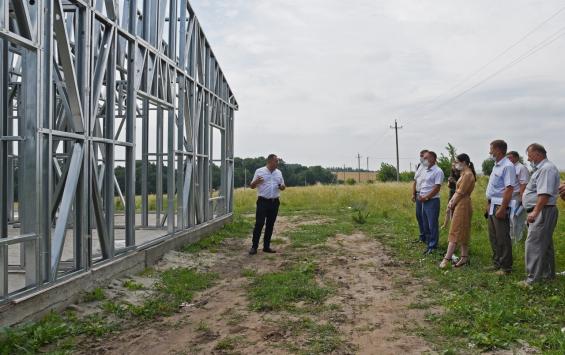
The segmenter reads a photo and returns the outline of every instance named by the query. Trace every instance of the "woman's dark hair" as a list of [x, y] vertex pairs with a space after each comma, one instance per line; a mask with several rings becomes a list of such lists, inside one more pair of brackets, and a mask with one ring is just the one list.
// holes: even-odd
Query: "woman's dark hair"
[[457, 154], [456, 160], [460, 162], [463, 162], [467, 164], [471, 170], [476, 180], [476, 172], [474, 166], [474, 164], [470, 161], [470, 157], [467, 154], [463, 153], [458, 155]]

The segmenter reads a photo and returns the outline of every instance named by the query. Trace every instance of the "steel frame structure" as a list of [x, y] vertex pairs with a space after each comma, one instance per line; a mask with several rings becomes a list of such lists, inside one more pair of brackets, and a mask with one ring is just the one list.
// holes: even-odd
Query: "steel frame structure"
[[[0, 0], [0, 233], [0, 304], [89, 270], [94, 264], [108, 262], [140, 247], [143, 241], [135, 239], [137, 234], [149, 230], [161, 239], [188, 232], [199, 225], [233, 213], [233, 140], [234, 114], [238, 104], [191, 7], [187, 0]], [[221, 166], [221, 185], [217, 192], [212, 189], [212, 163]], [[156, 172], [155, 198], [150, 193], [149, 176], [153, 167]], [[126, 169], [120, 187], [115, 168]], [[136, 197], [136, 181], [141, 193]], [[22, 285], [15, 285], [18, 276]]]

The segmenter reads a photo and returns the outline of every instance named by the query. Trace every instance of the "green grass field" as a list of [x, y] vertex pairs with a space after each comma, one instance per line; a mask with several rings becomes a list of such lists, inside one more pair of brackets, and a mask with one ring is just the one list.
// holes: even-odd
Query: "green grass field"
[[[452, 349], [456, 351], [476, 349], [480, 351], [498, 348], [511, 348], [525, 342], [547, 353], [565, 354], [565, 285], [565, 277], [559, 276], [552, 282], [536, 286], [532, 289], [523, 289], [515, 284], [525, 278], [524, 259], [524, 241], [514, 246], [514, 272], [511, 276], [501, 277], [485, 270], [490, 264], [491, 253], [484, 213], [486, 178], [481, 178], [472, 197], [474, 209], [471, 245], [471, 267], [461, 270], [442, 271], [437, 267], [442, 257], [441, 253], [424, 259], [421, 255], [424, 247], [410, 243], [419, 236], [414, 215], [414, 205], [411, 201], [411, 184], [397, 183], [350, 186], [319, 186], [287, 189], [282, 195], [281, 214], [313, 214], [329, 216], [336, 219], [336, 223], [346, 223], [356, 216], [356, 210], [363, 209], [368, 215], [366, 223], [354, 226], [387, 245], [397, 258], [407, 262], [412, 269], [415, 278], [427, 278], [425, 292], [422, 296], [422, 303], [413, 306], [424, 308], [440, 306], [445, 310], [440, 316], [430, 314], [430, 327], [414, 330], [442, 349]], [[557, 271], [565, 271], [565, 204], [561, 201], [559, 206], [561, 215], [554, 237]], [[250, 190], [238, 190], [236, 196], [236, 210], [240, 213], [250, 213], [254, 210], [255, 192]], [[444, 251], [447, 246], [447, 231], [442, 231], [440, 238], [440, 246]], [[442, 212], [447, 201], [447, 190], [444, 186], [442, 193]], [[443, 223], [443, 212], [439, 222]]]
[[[509, 276], [497, 276], [485, 270], [490, 264], [491, 254], [483, 212], [486, 180], [481, 178], [473, 195], [474, 210], [471, 245], [471, 266], [458, 270], [440, 270], [441, 253], [423, 258], [424, 246], [413, 243], [418, 234], [411, 197], [411, 184], [383, 183], [352, 186], [320, 186], [289, 188], [282, 194], [280, 215], [301, 216], [301, 220], [327, 218], [324, 224], [304, 225], [288, 233], [289, 247], [299, 251], [299, 260], [289, 260], [288, 269], [262, 274], [245, 269], [240, 273], [251, 281], [248, 289], [249, 309], [259, 312], [268, 310], [298, 315], [303, 318], [288, 321], [283, 328], [294, 334], [306, 334], [309, 340], [305, 348], [287, 348], [294, 353], [329, 353], [345, 345], [337, 324], [316, 324], [315, 319], [320, 312], [331, 312], [331, 306], [323, 303], [333, 291], [331, 285], [321, 285], [314, 281], [315, 258], [308, 257], [312, 247], [321, 248], [327, 240], [339, 233], [346, 234], [361, 232], [379, 241], [424, 284], [422, 293], [410, 307], [426, 310], [428, 314], [425, 326], [408, 328], [409, 332], [423, 337], [442, 353], [476, 353], [496, 349], [519, 349], [526, 343], [548, 354], [564, 354], [565, 347], [565, 276], [558, 276], [555, 281], [528, 289], [519, 288], [516, 283], [524, 278], [524, 241], [514, 247], [514, 273]], [[102, 302], [102, 313], [79, 319], [73, 313], [51, 314], [41, 321], [0, 333], [0, 354], [10, 354], [15, 350], [32, 353], [50, 346], [58, 353], [72, 352], [76, 345], [74, 338], [82, 336], [101, 336], [120, 331], [124, 325], [111, 319], [128, 319], [135, 324], [151, 324], [151, 320], [174, 313], [181, 302], [191, 301], [193, 294], [213, 285], [218, 275], [197, 273], [189, 269], [175, 269], [158, 273], [154, 296], [138, 307], [106, 300], [103, 289], [97, 289], [85, 295], [85, 300]], [[184, 253], [192, 253], [206, 250], [214, 253], [227, 238], [248, 238], [252, 227], [256, 196], [254, 190], [236, 190], [234, 221], [216, 233], [183, 248]], [[561, 217], [554, 238], [555, 243], [557, 271], [565, 271], [565, 204], [560, 202]], [[223, 339], [217, 345], [218, 350], [236, 348], [239, 341], [237, 337]], [[445, 250], [447, 230], [441, 232], [440, 247]], [[144, 287], [129, 281], [125, 287], [136, 290]], [[442, 203], [445, 207], [447, 191], [443, 187]]]

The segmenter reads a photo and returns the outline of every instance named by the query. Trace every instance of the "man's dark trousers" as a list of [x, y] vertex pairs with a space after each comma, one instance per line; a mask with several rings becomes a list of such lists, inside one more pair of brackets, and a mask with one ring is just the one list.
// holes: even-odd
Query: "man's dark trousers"
[[416, 218], [418, 223], [420, 235], [419, 233], [419, 239], [420, 241], [425, 243], [426, 242], [425, 231], [424, 223], [423, 208], [423, 202], [419, 201], [418, 197], [417, 199], [418, 194], [417, 193], [415, 202], [416, 204]]
[[508, 211], [507, 212], [504, 219], [499, 219], [495, 217], [496, 212], [500, 206], [495, 204], [493, 214], [489, 216], [488, 223], [489, 238], [492, 251], [492, 259], [495, 269], [501, 269], [506, 272], [511, 272], [512, 270], [513, 259], [512, 254], [512, 242], [510, 236], [510, 221]]
[[266, 222], [263, 247], [265, 249], [270, 249], [270, 243], [273, 231], [273, 229], [277, 216], [280, 203], [279, 199], [268, 199], [259, 197], [256, 204], [256, 220], [253, 234], [252, 247], [256, 249], [258, 248], [260, 238], [263, 227]]
[[424, 226], [425, 240], [428, 246], [428, 250], [434, 250], [437, 248], [439, 240], [439, 224], [440, 202], [440, 198], [431, 198], [433, 199], [423, 202], [423, 212]]

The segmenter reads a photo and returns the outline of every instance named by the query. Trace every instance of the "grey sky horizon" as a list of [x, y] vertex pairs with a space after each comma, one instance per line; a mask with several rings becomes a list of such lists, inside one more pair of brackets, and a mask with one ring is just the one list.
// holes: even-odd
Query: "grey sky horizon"
[[[311, 165], [357, 167], [356, 153], [361, 153], [361, 167], [366, 168], [366, 156], [373, 171], [383, 162], [396, 164], [394, 131], [389, 128], [396, 118], [403, 128], [399, 131], [401, 170], [408, 170], [417, 160], [419, 149], [426, 148], [443, 154], [448, 141], [461, 153], [468, 153], [478, 167], [488, 155], [489, 142], [499, 138], [507, 140], [510, 148], [522, 154], [529, 143], [538, 142], [546, 146], [550, 159], [565, 171], [565, 72], [559, 65], [565, 55], [564, 1], [505, 1], [421, 0], [417, 1], [321, 0], [190, 0], [240, 105], [240, 111], [236, 113], [235, 154], [239, 157], [255, 157], [273, 152], [289, 162]], [[477, 73], [479, 69], [537, 27], [536, 31]]]

